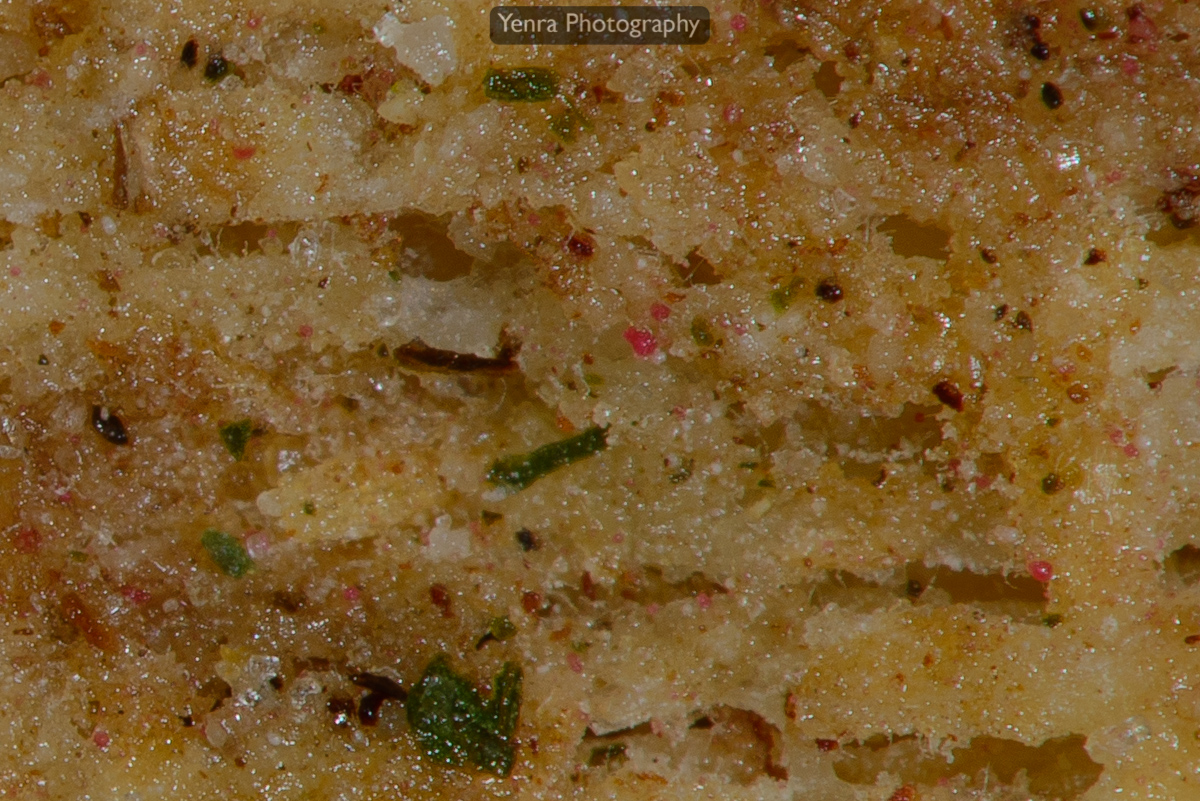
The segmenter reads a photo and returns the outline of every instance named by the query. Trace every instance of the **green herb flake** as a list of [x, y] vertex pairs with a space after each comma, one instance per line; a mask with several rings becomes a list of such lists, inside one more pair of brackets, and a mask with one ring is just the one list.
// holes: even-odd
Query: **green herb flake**
[[671, 483], [677, 484], [686, 481], [692, 476], [694, 468], [694, 459], [689, 458], [682, 463], [677, 470], [671, 473], [668, 478]]
[[592, 427], [573, 437], [544, 445], [529, 453], [502, 457], [493, 464], [487, 473], [486, 480], [493, 485], [516, 491], [525, 489], [538, 479], [562, 467], [600, 452], [607, 447], [606, 436], [607, 428]]
[[392, 281], [396, 282], [400, 282], [402, 278], [402, 273], [398, 270], [394, 269], [387, 272], [388, 276]]
[[554, 115], [549, 118], [549, 126], [551, 131], [565, 143], [572, 143], [581, 131], [588, 131], [593, 129], [592, 123], [572, 105], [568, 104], [565, 110], [560, 114]]
[[489, 623], [488, 632], [492, 638], [499, 641], [507, 640], [517, 633], [517, 628], [506, 615], [493, 618]]
[[471, 764], [500, 776], [508, 776], [513, 768], [514, 750], [510, 738], [516, 727], [521, 697], [522, 670], [512, 663], [506, 663], [494, 679], [490, 699], [482, 699], [473, 684], [452, 670], [443, 656], [438, 656], [429, 665], [417, 685], [410, 691], [407, 701], [407, 719], [422, 749], [430, 758], [449, 765]]
[[485, 95], [490, 99], [506, 102], [543, 101], [553, 98], [557, 91], [557, 78], [554, 70], [538, 67], [507, 69], [489, 69], [484, 80]]
[[242, 543], [236, 538], [222, 531], [210, 528], [205, 531], [201, 538], [201, 544], [221, 571], [234, 578], [240, 578], [253, 568], [254, 564]]
[[220, 437], [225, 446], [232, 456], [239, 462], [243, 459], [247, 445], [253, 433], [253, 425], [250, 419], [245, 419], [222, 426], [219, 431]]
[[712, 346], [715, 342], [715, 338], [709, 322], [698, 316], [693, 319], [690, 328], [690, 332], [693, 340], [699, 347], [707, 347]]
[[303, 514], [308, 515], [315, 515], [316, 511], [315, 506], [311, 500], [304, 502], [302, 508]]
[[74, 561], [80, 562], [84, 562], [88, 560], [88, 556], [86, 552], [79, 550], [70, 550], [68, 553], [69, 557]]
[[783, 313], [790, 307], [803, 283], [802, 279], [798, 277], [793, 277], [786, 285], [773, 290], [770, 294], [770, 301], [776, 312]]
[[593, 748], [588, 761], [589, 767], [615, 766], [624, 763], [627, 758], [627, 747], [625, 743], [614, 743], [612, 744]]

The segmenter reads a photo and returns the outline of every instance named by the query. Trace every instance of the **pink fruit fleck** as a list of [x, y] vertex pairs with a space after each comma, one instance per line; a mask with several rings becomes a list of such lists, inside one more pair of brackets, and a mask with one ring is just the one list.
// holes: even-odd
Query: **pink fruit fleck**
[[1054, 573], [1053, 566], [1050, 562], [1041, 560], [1033, 560], [1027, 563], [1027, 569], [1031, 577], [1040, 582], [1045, 583], [1050, 581], [1053, 577]]
[[647, 330], [629, 326], [624, 333], [624, 339], [629, 343], [636, 355], [643, 358], [647, 358], [655, 353], [657, 349], [657, 342], [653, 333]]

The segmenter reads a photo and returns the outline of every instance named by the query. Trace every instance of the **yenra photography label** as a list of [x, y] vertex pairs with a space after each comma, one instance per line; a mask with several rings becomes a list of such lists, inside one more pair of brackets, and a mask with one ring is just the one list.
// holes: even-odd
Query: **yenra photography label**
[[493, 43], [519, 45], [545, 44], [584, 45], [685, 45], [706, 43], [710, 38], [711, 24], [708, 8], [700, 6], [635, 7], [631, 6], [505, 6], [492, 8], [490, 16], [490, 35]]

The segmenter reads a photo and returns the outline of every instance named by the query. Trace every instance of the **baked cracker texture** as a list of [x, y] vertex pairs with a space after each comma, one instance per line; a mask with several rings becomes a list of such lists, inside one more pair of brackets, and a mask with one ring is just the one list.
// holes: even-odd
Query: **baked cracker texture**
[[[1200, 137], [1200, 7], [1190, 3], [714, 2], [707, 45], [502, 47], [488, 41], [488, 6], [466, 2], [14, 1], [0, 4], [0, 691], [0, 796], [23, 799], [1080, 799], [1200, 798], [1200, 549], [1195, 545], [1200, 486]], [[528, 96], [497, 96], [496, 75]]]

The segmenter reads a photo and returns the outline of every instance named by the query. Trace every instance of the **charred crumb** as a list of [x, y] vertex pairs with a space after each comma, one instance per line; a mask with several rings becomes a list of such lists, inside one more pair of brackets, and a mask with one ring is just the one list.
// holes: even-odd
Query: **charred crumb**
[[921, 597], [925, 590], [924, 585], [919, 581], [915, 579], [911, 579], [906, 582], [905, 593], [908, 598], [915, 600]]
[[194, 39], [189, 39], [184, 45], [181, 52], [180, 59], [181, 63], [189, 69], [195, 67], [198, 61], [198, 42]]
[[1055, 84], [1051, 82], [1047, 82], [1042, 85], [1041, 94], [1042, 101], [1048, 109], [1055, 110], [1062, 106], [1064, 98], [1061, 89]]
[[93, 429], [109, 442], [115, 445], [128, 445], [128, 436], [122, 420], [116, 415], [110, 412], [107, 407], [99, 405], [93, 405], [91, 419]]
[[933, 387], [932, 392], [943, 404], [957, 412], [963, 411], [963, 394], [956, 384], [948, 380], [943, 380]]

